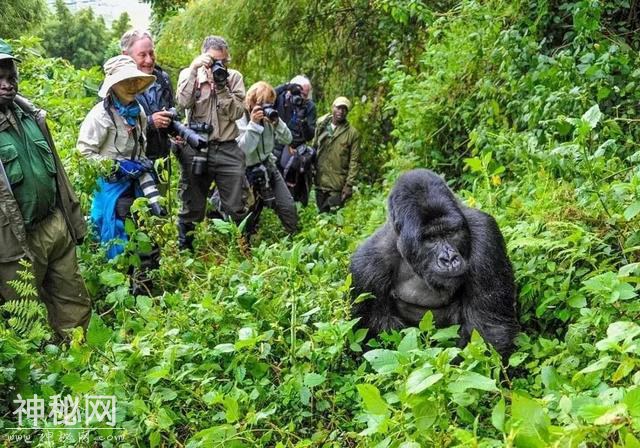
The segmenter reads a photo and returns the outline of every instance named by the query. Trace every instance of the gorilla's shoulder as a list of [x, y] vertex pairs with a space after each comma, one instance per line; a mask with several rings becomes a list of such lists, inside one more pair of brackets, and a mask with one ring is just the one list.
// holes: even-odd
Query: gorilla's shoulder
[[399, 256], [396, 245], [397, 238], [390, 222], [388, 221], [377, 229], [375, 233], [365, 240], [358, 248], [352, 257], [352, 265], [355, 259], [359, 259], [364, 258], [370, 262], [380, 263], [385, 261], [392, 264], [396, 261], [394, 257]]
[[502, 236], [495, 218], [490, 214], [481, 210], [463, 205], [461, 205], [460, 208], [471, 231], [476, 237], [480, 236], [484, 233], [499, 234], [502, 238]]
[[508, 257], [504, 238], [494, 217], [486, 212], [473, 208], [462, 206], [461, 210], [467, 222], [470, 234], [471, 248], [470, 260], [477, 270], [479, 267], [481, 271], [494, 269], [495, 270], [504, 269], [511, 270], [510, 263]]

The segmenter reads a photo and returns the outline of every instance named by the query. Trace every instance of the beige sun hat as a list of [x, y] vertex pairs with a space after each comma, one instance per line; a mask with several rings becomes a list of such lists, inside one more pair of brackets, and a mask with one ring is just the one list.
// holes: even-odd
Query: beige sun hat
[[105, 98], [112, 87], [119, 82], [129, 79], [136, 79], [138, 88], [137, 91], [139, 93], [145, 91], [156, 79], [155, 75], [150, 75], [138, 70], [136, 63], [130, 56], [124, 55], [118, 55], [107, 60], [104, 65], [105, 79], [98, 93], [100, 97]]
[[333, 107], [344, 106], [348, 109], [346, 110], [351, 110], [351, 103], [347, 98], [343, 96], [339, 96], [333, 101], [332, 105]]

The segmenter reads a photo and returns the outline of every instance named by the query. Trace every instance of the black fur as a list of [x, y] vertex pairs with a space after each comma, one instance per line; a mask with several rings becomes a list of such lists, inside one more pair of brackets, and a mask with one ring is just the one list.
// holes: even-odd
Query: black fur
[[352, 314], [361, 318], [359, 326], [370, 329], [369, 336], [374, 337], [380, 332], [418, 324], [426, 311], [431, 309], [437, 327], [460, 324], [460, 346], [466, 345], [474, 328], [505, 357], [513, 351], [513, 339], [519, 329], [515, 308], [516, 290], [512, 268], [507, 255], [503, 237], [493, 217], [481, 211], [462, 205], [439, 176], [427, 169], [416, 169], [403, 174], [394, 185], [389, 197], [389, 212], [387, 222], [362, 244], [352, 256], [350, 269], [353, 277], [354, 297], [367, 292], [373, 294], [373, 298], [353, 305]]

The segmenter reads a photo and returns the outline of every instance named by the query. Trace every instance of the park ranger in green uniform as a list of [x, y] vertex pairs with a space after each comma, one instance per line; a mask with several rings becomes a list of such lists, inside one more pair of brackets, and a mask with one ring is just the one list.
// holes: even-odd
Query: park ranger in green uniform
[[9, 281], [17, 279], [21, 259], [27, 259], [31, 264], [37, 290], [48, 311], [49, 322], [58, 335], [64, 339], [66, 329], [82, 326], [86, 330], [91, 314], [91, 307], [87, 292], [79, 271], [75, 250], [76, 244], [83, 239], [86, 233], [86, 227], [79, 204], [54, 147], [52, 139], [45, 122], [45, 112], [37, 109], [26, 99], [18, 95], [18, 77], [15, 57], [10, 46], [0, 38], [0, 303], [20, 297]]
[[347, 199], [351, 198], [359, 167], [359, 135], [356, 129], [351, 126], [347, 120], [347, 115], [351, 107], [351, 103], [346, 97], [337, 97], [332, 104], [332, 113], [323, 116], [318, 121], [312, 146], [316, 147], [317, 155], [315, 183], [316, 187], [316, 202], [320, 212], [327, 212], [334, 208], [341, 207]]

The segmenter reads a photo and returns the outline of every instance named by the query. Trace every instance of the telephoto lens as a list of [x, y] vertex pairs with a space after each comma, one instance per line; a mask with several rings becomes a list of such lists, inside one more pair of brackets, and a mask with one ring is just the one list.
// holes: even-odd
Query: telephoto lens
[[146, 172], [138, 178], [139, 185], [144, 195], [148, 200], [152, 214], [156, 216], [166, 216], [167, 214], [166, 210], [159, 204], [160, 194], [157, 188], [154, 176], [150, 172]]

